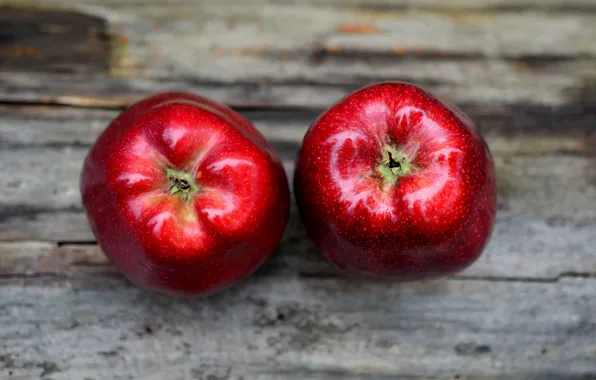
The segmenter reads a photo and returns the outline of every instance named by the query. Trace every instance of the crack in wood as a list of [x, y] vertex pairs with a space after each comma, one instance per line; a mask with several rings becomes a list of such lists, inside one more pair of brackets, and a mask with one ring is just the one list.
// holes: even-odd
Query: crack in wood
[[[469, 275], [464, 272], [444, 278], [447, 280], [468, 281], [500, 282], [531, 283], [553, 284], [565, 279], [596, 279], [596, 272], [590, 272], [568, 271], [560, 273], [553, 277], [504, 276], [494, 275]], [[28, 270], [21, 273], [0, 273], [0, 278], [5, 279], [27, 279], [36, 278], [59, 279], [68, 279], [73, 277], [73, 273], [69, 273], [65, 270], [60, 272], [50, 271]], [[348, 278], [325, 264], [323, 264], [324, 271], [312, 271], [298, 270], [295, 274], [298, 278], [324, 280], [348, 280]], [[98, 276], [118, 277], [121, 275], [116, 271], [112, 271], [113, 268], [106, 258], [105, 262], [92, 262], [86, 261], [65, 263], [66, 267], [83, 269], [86, 268], [110, 268], [110, 271], [102, 272], [94, 272], [93, 275]], [[255, 278], [264, 277], [272, 277], [287, 276], [287, 264], [281, 263], [282, 267], [277, 263], [278, 259], [273, 259], [267, 263], [253, 275]], [[80, 247], [86, 247], [99, 248], [95, 240], [85, 240], [83, 241], [61, 241], [53, 243], [57, 248], [66, 249]], [[89, 271], [83, 271], [85, 275], [89, 275]]]
[[[284, 53], [266, 50], [258, 55], [263, 56], [276, 56], [283, 54], [300, 57], [306, 54], [314, 65], [319, 65], [331, 58], [340, 61], [373, 63], [377, 65], [383, 63], [394, 63], [402, 61], [420, 62], [425, 61], [437, 61], [468, 62], [477, 61], [481, 62], [496, 61], [517, 64], [525, 64], [530, 68], [544, 68], [549, 65], [570, 62], [581, 59], [594, 59], [593, 55], [588, 53], [572, 54], [561, 53], [557, 54], [511, 54], [489, 55], [479, 52], [464, 53], [455, 51], [443, 50], [422, 50], [399, 48], [395, 47], [391, 50], [384, 51], [380, 50], [374, 51], [332, 48], [321, 45], [320, 48], [302, 52], [294, 51]], [[427, 85], [438, 85], [449, 81], [430, 81]]]
[[58, 207], [60, 208], [40, 207], [32, 206], [24, 204], [0, 204], [0, 223], [11, 219], [18, 218], [25, 220], [34, 220], [39, 215], [46, 214], [75, 213], [83, 213], [84, 209], [80, 206]]

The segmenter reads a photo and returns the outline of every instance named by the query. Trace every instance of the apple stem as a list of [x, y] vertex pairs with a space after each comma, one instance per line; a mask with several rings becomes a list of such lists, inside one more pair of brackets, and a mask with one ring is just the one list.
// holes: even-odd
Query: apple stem
[[385, 146], [382, 150], [382, 158], [377, 168], [377, 171], [380, 175], [386, 184], [393, 184], [401, 177], [405, 176], [411, 173], [412, 168], [410, 159], [402, 152], [390, 146]]
[[198, 192], [200, 188], [195, 182], [193, 176], [186, 172], [178, 170], [172, 169], [167, 169], [166, 174], [169, 182], [169, 186], [168, 190], [171, 195], [177, 194], [185, 201], [190, 200], [194, 194]]

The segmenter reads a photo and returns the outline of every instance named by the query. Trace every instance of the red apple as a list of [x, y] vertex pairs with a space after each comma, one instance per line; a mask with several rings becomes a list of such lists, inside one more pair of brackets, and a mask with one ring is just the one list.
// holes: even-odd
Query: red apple
[[85, 161], [81, 179], [82, 200], [93, 231], [100, 246], [111, 261], [133, 282], [139, 286], [171, 295], [197, 295], [215, 291], [237, 282], [251, 273], [272, 254], [284, 231], [289, 215], [289, 194], [287, 177], [279, 159], [265, 139], [249, 122], [236, 112], [211, 100], [189, 93], [161, 93], [140, 101], [120, 114], [97, 139]]
[[309, 235], [328, 260], [341, 270], [349, 273], [396, 280], [412, 280], [438, 277], [465, 269], [480, 256], [491, 235], [496, 211], [495, 169], [488, 147], [471, 120], [459, 109], [414, 85], [405, 83], [379, 83], [356, 91], [326, 110], [307, 131], [298, 157], [294, 181], [295, 192], [300, 214]]

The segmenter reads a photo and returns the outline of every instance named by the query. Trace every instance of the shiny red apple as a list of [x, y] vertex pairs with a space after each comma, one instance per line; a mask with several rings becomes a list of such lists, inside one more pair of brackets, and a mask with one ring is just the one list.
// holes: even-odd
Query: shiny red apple
[[161, 93], [142, 100], [121, 113], [97, 139], [85, 161], [81, 179], [82, 200], [93, 231], [101, 248], [113, 263], [133, 282], [139, 286], [170, 295], [191, 296], [216, 291], [245, 278], [270, 256], [281, 237], [287, 223], [289, 212], [289, 194], [287, 178], [279, 158], [264, 138], [249, 122], [236, 112], [211, 100], [189, 93]]
[[438, 277], [459, 271], [469, 266], [480, 256], [492, 233], [496, 210], [495, 169], [488, 146], [470, 119], [455, 106], [414, 85], [406, 83], [379, 83], [356, 91], [326, 110], [307, 131], [298, 157], [294, 181], [295, 193], [301, 217], [308, 233], [327, 259], [343, 272], [367, 276], [398, 280], [412, 280]]

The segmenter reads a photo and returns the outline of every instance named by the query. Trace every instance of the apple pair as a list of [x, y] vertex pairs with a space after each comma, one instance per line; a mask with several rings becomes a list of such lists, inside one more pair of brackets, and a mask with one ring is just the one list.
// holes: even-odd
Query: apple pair
[[[199, 295], [222, 289], [248, 276], [272, 254], [288, 222], [290, 198], [287, 177], [277, 154], [261, 134], [245, 118], [221, 104], [190, 93], [161, 93], [140, 101], [121, 113], [100, 135], [86, 158], [81, 179], [81, 194], [88, 218], [99, 245], [112, 262], [136, 285], [171, 295]], [[297, 159], [294, 186], [297, 203], [306, 231], [328, 260], [344, 272], [397, 280], [432, 278], [462, 270], [478, 258], [491, 235], [495, 214], [495, 172], [489, 149], [470, 119], [454, 106], [413, 85], [404, 83], [380, 83], [358, 90], [324, 112], [307, 131]]]

